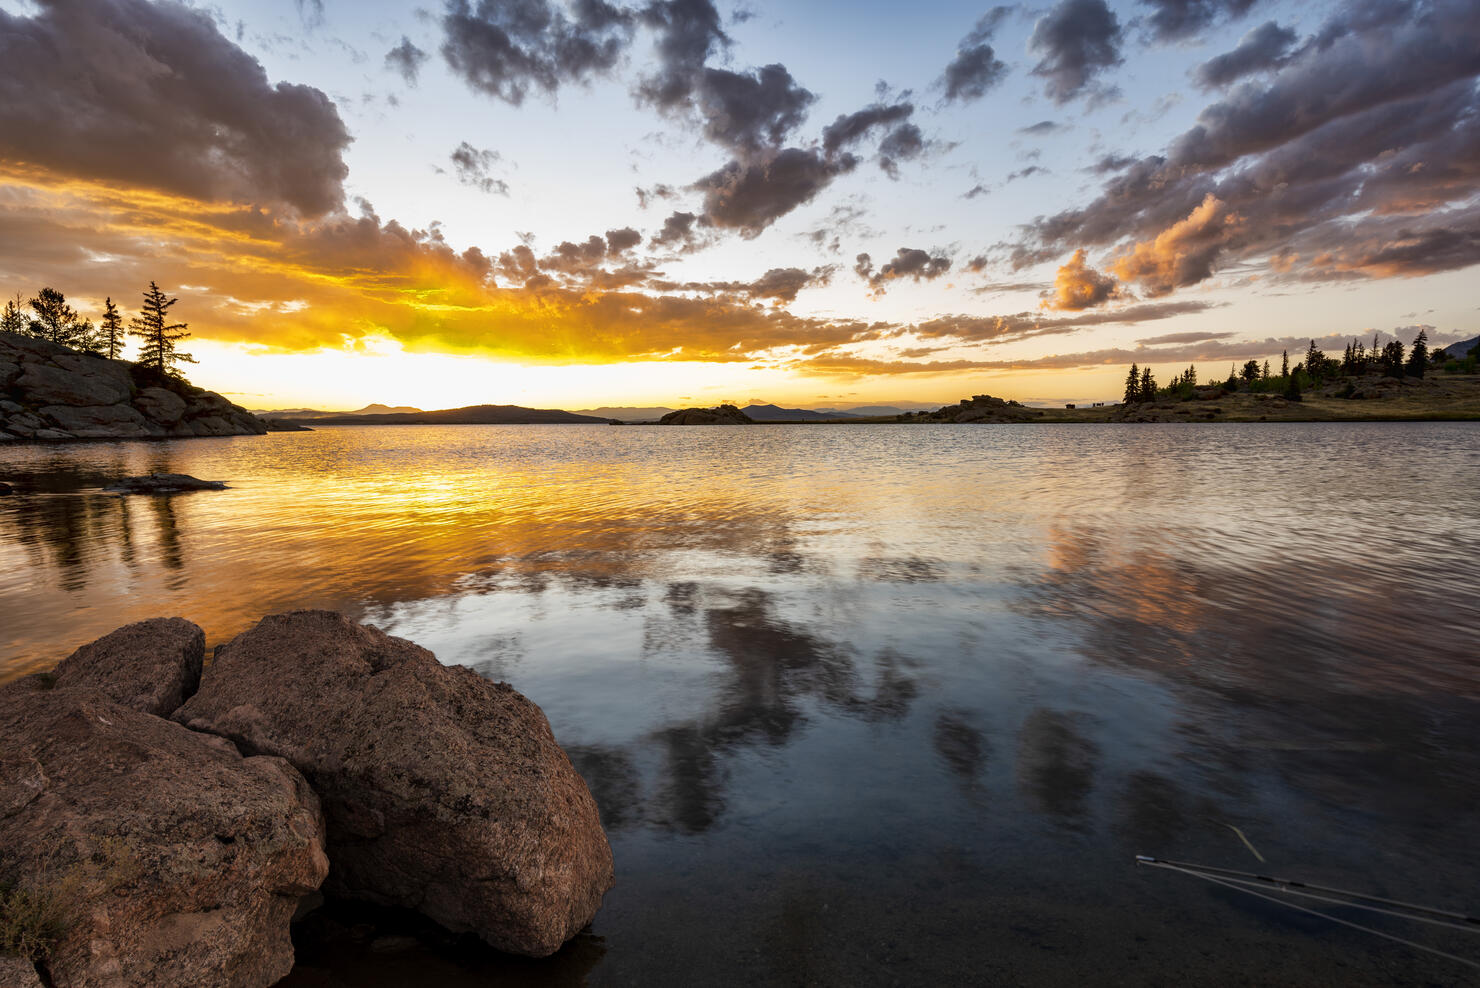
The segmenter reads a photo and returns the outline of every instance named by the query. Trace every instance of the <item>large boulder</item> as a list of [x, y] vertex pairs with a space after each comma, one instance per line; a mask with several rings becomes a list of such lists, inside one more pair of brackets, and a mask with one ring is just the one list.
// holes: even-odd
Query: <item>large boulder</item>
[[454, 931], [473, 931], [499, 949], [532, 956], [550, 955], [591, 920], [613, 881], [613, 860], [592, 796], [553, 736], [541, 710], [506, 684], [489, 682], [464, 667], [443, 667], [429, 651], [331, 612], [302, 611], [268, 617], [218, 650], [197, 694], [173, 715], [180, 723], [232, 739], [245, 750], [281, 756], [300, 769], [323, 800], [334, 867], [326, 892], [416, 910]]
[[39, 413], [55, 427], [79, 438], [139, 438], [162, 434], [163, 430], [156, 427], [152, 430], [142, 415], [127, 403], [95, 406], [51, 405], [40, 408]]
[[[125, 401], [130, 397], [131, 383], [127, 371], [113, 362], [97, 358], [83, 358], [66, 366], [39, 362], [27, 364], [14, 386], [27, 394], [28, 400], [39, 405], [103, 406]], [[81, 357], [68, 351], [57, 357]]]
[[79, 648], [53, 670], [51, 677], [56, 687], [96, 688], [117, 702], [146, 713], [167, 717], [194, 693], [199, 683], [204, 655], [204, 633], [200, 627], [181, 618], [156, 618], [124, 626], [91, 643]]
[[270, 985], [287, 975], [294, 961], [288, 927], [301, 898], [317, 889], [328, 872], [319, 802], [300, 774], [280, 758], [244, 757], [227, 742], [116, 703], [95, 689], [45, 688], [44, 680], [31, 676], [0, 689], [0, 885], [27, 897], [32, 950], [54, 988], [192, 985], [248, 988]]
[[172, 426], [178, 423], [185, 412], [187, 407], [186, 402], [178, 395], [166, 389], [157, 387], [149, 387], [140, 391], [134, 403], [141, 413], [150, 420], [162, 426]]

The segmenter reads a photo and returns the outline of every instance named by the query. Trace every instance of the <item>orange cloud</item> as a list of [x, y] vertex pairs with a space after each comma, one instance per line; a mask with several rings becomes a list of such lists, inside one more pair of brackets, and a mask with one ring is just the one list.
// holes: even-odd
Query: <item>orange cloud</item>
[[1164, 296], [1177, 288], [1195, 283], [1209, 277], [1220, 255], [1231, 246], [1244, 230], [1244, 221], [1241, 215], [1228, 209], [1224, 202], [1210, 193], [1186, 217], [1159, 233], [1153, 240], [1135, 243], [1114, 260], [1113, 269], [1122, 280], [1140, 282], [1151, 297]]
[[1122, 291], [1114, 276], [1104, 274], [1087, 265], [1085, 249], [1076, 250], [1069, 261], [1058, 269], [1055, 281], [1053, 297], [1044, 299], [1039, 308], [1067, 311], [1078, 311], [1099, 306], [1108, 301], [1122, 296]]

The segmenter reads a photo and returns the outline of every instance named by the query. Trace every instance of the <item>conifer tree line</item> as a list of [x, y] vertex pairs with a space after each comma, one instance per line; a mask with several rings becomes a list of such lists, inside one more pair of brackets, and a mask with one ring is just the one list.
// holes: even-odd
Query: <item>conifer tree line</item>
[[[1375, 333], [1370, 349], [1360, 340], [1349, 342], [1341, 359], [1327, 356], [1312, 339], [1304, 357], [1291, 368], [1288, 350], [1283, 353], [1279, 375], [1272, 375], [1270, 361], [1247, 360], [1241, 367], [1232, 366], [1220, 387], [1226, 392], [1244, 391], [1278, 393], [1292, 400], [1299, 400], [1303, 391], [1327, 382], [1379, 373], [1390, 378], [1423, 377], [1434, 364], [1451, 373], [1476, 373], [1480, 348], [1461, 360], [1449, 358], [1442, 350], [1430, 351], [1426, 331], [1420, 329], [1411, 346], [1406, 349], [1400, 340], [1394, 339], [1381, 346]], [[1196, 366], [1189, 366], [1165, 387], [1159, 388], [1150, 369], [1133, 363], [1127, 376], [1123, 401], [1128, 404], [1166, 398], [1189, 398], [1198, 385]], [[1355, 391], [1355, 384], [1348, 383], [1348, 388]]]
[[136, 364], [161, 376], [179, 377], [178, 364], [196, 362], [192, 356], [179, 350], [177, 344], [190, 335], [187, 323], [171, 323], [170, 310], [179, 300], [169, 296], [152, 281], [143, 294], [139, 314], [130, 319], [126, 331], [120, 308], [107, 296], [98, 326], [80, 315], [67, 301], [62, 293], [50, 287], [43, 287], [29, 300], [18, 294], [6, 301], [0, 312], [0, 331], [39, 338], [83, 352], [113, 359], [121, 359], [126, 335], [139, 338], [139, 355]]

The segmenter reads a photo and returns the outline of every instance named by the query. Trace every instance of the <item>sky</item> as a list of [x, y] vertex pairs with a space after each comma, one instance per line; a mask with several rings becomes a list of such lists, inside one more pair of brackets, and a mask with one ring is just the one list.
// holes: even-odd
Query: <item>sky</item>
[[230, 0], [198, 5], [142, 0], [0, 0], [0, 293], [25, 298], [50, 285], [95, 321], [109, 296], [131, 316], [150, 280], [180, 300], [172, 313], [189, 324], [190, 379], [251, 408], [354, 408], [372, 402], [433, 408], [489, 403], [566, 408], [765, 402], [810, 408], [954, 400], [981, 393], [1036, 402], [1115, 399], [1132, 360], [1167, 378], [1194, 364], [1204, 380], [1226, 377], [1229, 364], [1392, 335], [1450, 343], [1480, 333], [1480, 1], [1303, 3], [1274, 0], [1075, 0], [1019, 5], [646, 0], [429, 0], [420, 6], [373, 0]]

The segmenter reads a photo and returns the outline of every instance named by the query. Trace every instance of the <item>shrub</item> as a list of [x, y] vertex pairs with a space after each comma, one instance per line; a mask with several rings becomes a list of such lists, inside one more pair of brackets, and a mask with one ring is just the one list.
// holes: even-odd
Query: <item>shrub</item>
[[0, 884], [0, 955], [16, 955], [34, 962], [45, 958], [67, 927], [66, 909], [56, 897], [46, 892], [12, 885]]

